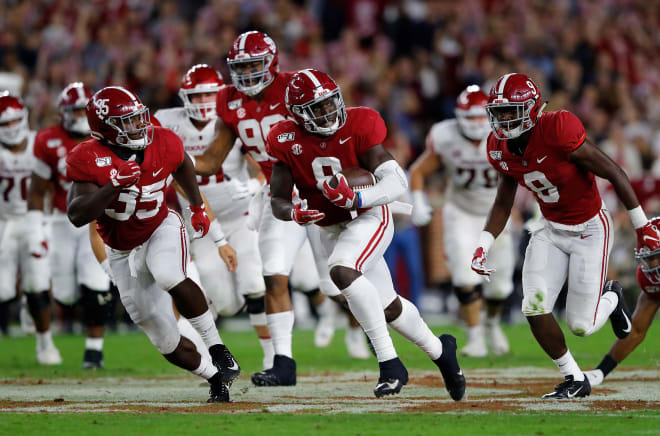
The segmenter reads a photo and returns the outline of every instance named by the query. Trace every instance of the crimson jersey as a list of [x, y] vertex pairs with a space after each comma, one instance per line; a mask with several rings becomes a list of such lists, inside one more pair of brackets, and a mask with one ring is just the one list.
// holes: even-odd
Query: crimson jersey
[[[168, 210], [165, 200], [166, 183], [169, 175], [177, 169], [184, 159], [184, 152], [182, 142], [174, 132], [166, 128], [154, 127], [154, 140], [144, 151], [144, 161], [140, 164], [141, 176], [137, 183], [130, 187], [123, 189], [109, 205], [97, 221], [99, 233], [107, 245], [117, 250], [130, 250], [145, 242], [166, 217]], [[94, 183], [99, 186], [103, 186], [110, 182], [111, 174], [116, 174], [117, 168], [123, 161], [107, 147], [95, 139], [91, 139], [76, 146], [67, 157], [67, 175], [73, 181]]]
[[639, 266], [636, 274], [638, 283], [643, 292], [647, 294], [650, 298], [656, 301], [660, 302], [660, 284], [655, 284], [651, 283], [647, 276], [643, 272]]
[[272, 171], [272, 161], [266, 150], [266, 139], [272, 126], [288, 117], [288, 113], [285, 103], [285, 91], [293, 73], [284, 72], [276, 75], [272, 83], [265, 89], [262, 98], [258, 101], [238, 91], [233, 85], [229, 85], [220, 90], [217, 95], [216, 111], [219, 117], [234, 133], [241, 141], [245, 149], [257, 161], [269, 184]]
[[276, 160], [284, 163], [289, 166], [296, 186], [302, 199], [306, 199], [309, 209], [319, 210], [325, 213], [325, 218], [316, 224], [327, 226], [352, 219], [350, 211], [336, 206], [325, 197], [322, 192], [323, 182], [344, 169], [361, 166], [358, 158], [374, 146], [382, 143], [387, 135], [384, 121], [376, 111], [365, 107], [347, 108], [347, 118], [343, 127], [330, 136], [319, 136], [311, 134], [291, 120], [282, 121], [272, 128], [268, 136], [268, 153]]
[[487, 149], [490, 164], [501, 173], [516, 179], [518, 183], [532, 192], [540, 206], [543, 216], [550, 221], [566, 225], [574, 225], [586, 222], [598, 213], [602, 205], [602, 201], [596, 186], [594, 175], [590, 172], [581, 169], [569, 160], [570, 153], [582, 145], [586, 137], [585, 129], [579, 119], [567, 110], [543, 113], [538, 119], [536, 125], [532, 130], [528, 144], [522, 156], [511, 153], [507, 146], [507, 141], [499, 140], [491, 133], [488, 138]]
[[70, 180], [66, 174], [66, 156], [83, 138], [70, 136], [68, 132], [58, 124], [41, 130], [37, 133], [34, 146], [34, 153], [37, 159], [35, 170], [36, 174], [45, 179], [52, 181], [54, 186], [53, 200], [53, 206], [62, 212], [66, 212], [66, 197], [71, 184]]

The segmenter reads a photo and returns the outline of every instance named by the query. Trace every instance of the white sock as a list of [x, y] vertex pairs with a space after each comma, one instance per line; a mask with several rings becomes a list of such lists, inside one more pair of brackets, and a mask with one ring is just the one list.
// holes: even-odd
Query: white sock
[[401, 315], [389, 323], [391, 327], [408, 340], [417, 346], [429, 356], [433, 360], [438, 359], [442, 353], [442, 344], [438, 337], [434, 335], [422, 318], [418, 310], [414, 304], [403, 297], [399, 296], [402, 307]]
[[104, 341], [103, 337], [99, 338], [86, 337], [85, 342], [85, 349], [100, 351], [104, 350], [103, 349], [103, 345]]
[[272, 368], [275, 353], [272, 338], [259, 338], [259, 341], [262, 348], [264, 354], [263, 363], [264, 370], [267, 369]]
[[36, 346], [38, 350], [43, 350], [55, 345], [54, 344], [52, 338], [52, 334], [50, 330], [48, 330], [42, 333], [36, 332]]
[[190, 371], [194, 374], [202, 377], [207, 380], [214, 376], [219, 370], [214, 366], [210, 357], [206, 357], [202, 354], [199, 367], [197, 369]]
[[197, 350], [200, 355], [208, 357], [210, 360], [210, 355], [208, 349], [203, 340], [197, 331], [193, 327], [191, 323], [185, 317], [181, 316], [177, 322], [177, 326], [180, 334], [190, 340], [195, 346]]
[[482, 341], [484, 340], [484, 336], [483, 327], [481, 324], [478, 324], [474, 326], [469, 326], [466, 328], [467, 338], [468, 343], [470, 343], [474, 341]]
[[615, 292], [609, 291], [604, 293], [601, 297], [596, 315], [595, 322], [593, 328], [589, 334], [591, 334], [599, 330], [609, 319], [610, 314], [614, 311], [618, 304], [618, 296]]
[[324, 318], [329, 317], [327, 318], [333, 317], [334, 313], [334, 306], [335, 304], [330, 298], [326, 297], [317, 307], [316, 305], [316, 310], [319, 316]]
[[265, 312], [261, 312], [261, 313], [252, 314], [251, 312], [249, 315], [249, 320], [251, 325], [254, 326], [267, 326], [267, 318]]
[[558, 367], [561, 373], [564, 377], [572, 375], [575, 381], [584, 381], [584, 375], [568, 349], [565, 354], [559, 358], [553, 361]]
[[283, 355], [292, 358], [292, 332], [294, 321], [294, 315], [293, 310], [266, 315], [268, 325], [272, 340], [275, 355]]
[[360, 276], [355, 280], [346, 288], [341, 291], [346, 298], [351, 311], [369, 338], [374, 348], [379, 362], [390, 360], [397, 357], [391, 338], [388, 331], [383, 310], [380, 303], [380, 297], [377, 290], [364, 276]]
[[196, 317], [188, 319], [190, 323], [199, 334], [207, 348], [217, 344], [223, 344], [210, 311], [208, 309], [206, 312]]

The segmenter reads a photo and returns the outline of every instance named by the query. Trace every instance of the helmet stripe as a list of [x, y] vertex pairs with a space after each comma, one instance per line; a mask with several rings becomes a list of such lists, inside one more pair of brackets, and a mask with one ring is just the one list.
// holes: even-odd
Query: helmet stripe
[[517, 73], [510, 73], [505, 75], [504, 75], [501, 80], [497, 91], [497, 94], [501, 95], [504, 91], [505, 85], [509, 77]]
[[243, 34], [239, 37], [241, 38], [239, 42], [239, 51], [243, 52], [245, 50], [245, 46], [248, 35], [248, 32], [247, 32]]
[[301, 70], [301, 72], [309, 78], [312, 82], [315, 88], [318, 87], [322, 86], [321, 85], [320, 81], [318, 80], [312, 72], [311, 69], [310, 69]]
[[138, 100], [137, 96], [130, 91], [123, 87], [117, 86], [110, 86], [104, 89], [116, 89], [121, 91], [128, 95], [131, 99], [136, 100]]

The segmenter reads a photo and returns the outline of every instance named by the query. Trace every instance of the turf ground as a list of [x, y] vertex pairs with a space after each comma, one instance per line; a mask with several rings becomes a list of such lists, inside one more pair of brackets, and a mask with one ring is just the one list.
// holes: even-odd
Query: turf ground
[[[251, 386], [249, 374], [260, 369], [261, 354], [252, 332], [222, 332], [223, 338], [240, 362], [243, 373], [231, 390], [232, 403], [206, 405], [207, 389], [200, 380], [167, 363], [142, 333], [108, 335], [105, 344], [106, 370], [88, 372], [80, 369], [84, 339], [80, 336], [56, 336], [65, 363], [58, 367], [41, 367], [36, 364], [33, 338], [0, 338], [0, 435], [47, 434], [51, 435], [104, 434], [347, 434], [443, 434], [478, 435], [627, 434], [660, 434], [660, 324], [656, 322], [649, 332], [645, 341], [601, 386], [594, 388], [590, 397], [572, 401], [546, 402], [538, 398], [561, 380], [556, 369], [539, 348], [525, 324], [506, 328], [514, 350], [507, 356], [482, 359], [461, 358], [468, 383], [467, 399], [459, 403], [451, 401], [443, 386], [440, 374], [424, 354], [395, 334], [395, 344], [411, 375], [410, 383], [396, 397], [377, 399], [371, 394], [377, 378], [376, 360], [360, 361], [348, 359], [343, 344], [343, 331], [339, 330], [329, 349], [318, 349], [313, 346], [313, 331], [294, 332], [294, 352], [298, 366], [298, 383], [296, 387], [258, 388]], [[598, 363], [615, 338], [607, 325], [593, 337], [585, 338], [567, 337], [572, 353], [585, 370]], [[435, 326], [434, 331], [454, 333], [460, 345], [466, 339], [460, 328]]]

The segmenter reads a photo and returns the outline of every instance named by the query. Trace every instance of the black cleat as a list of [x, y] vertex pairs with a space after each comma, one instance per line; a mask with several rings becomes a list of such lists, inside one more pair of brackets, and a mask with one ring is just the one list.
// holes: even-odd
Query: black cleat
[[219, 375], [217, 373], [216, 376], [212, 377], [209, 381], [210, 388], [209, 393], [209, 398], [206, 403], [215, 403], [228, 402], [230, 401], [229, 392], [229, 388], [226, 384], [222, 382], [221, 376], [219, 377], [215, 377]]
[[375, 396], [379, 398], [388, 395], [393, 395], [399, 393], [402, 388], [408, 381], [408, 371], [398, 357], [383, 362], [379, 362], [380, 372], [378, 383], [374, 391]]
[[237, 362], [227, 347], [223, 344], [218, 344], [210, 347], [209, 350], [214, 366], [216, 366], [222, 377], [222, 382], [226, 384], [230, 387], [233, 382], [240, 374], [240, 368]]
[[626, 306], [623, 294], [623, 289], [619, 282], [614, 280], [610, 280], [606, 284], [602, 293], [609, 292], [613, 292], [617, 294], [618, 298], [618, 303], [616, 307], [609, 317], [614, 332], [618, 339], [625, 339], [629, 334], [631, 330], [631, 318], [629, 310]]
[[454, 401], [460, 401], [464, 396], [466, 388], [466, 381], [458, 362], [456, 355], [457, 346], [455, 337], [448, 334], [444, 334], [439, 337], [443, 347], [441, 356], [434, 361], [440, 370], [447, 390]]
[[98, 350], [85, 349], [82, 366], [83, 369], [100, 369], [104, 368], [103, 352]]
[[292, 386], [296, 385], [296, 363], [292, 358], [282, 355], [275, 355], [272, 368], [262, 371], [253, 374], [251, 378], [254, 385], [259, 386]]
[[591, 391], [591, 386], [587, 376], [584, 377], [584, 381], [575, 381], [572, 375], [570, 375], [565, 377], [565, 381], [556, 386], [553, 392], [543, 395], [542, 399], [569, 399], [589, 396]]

